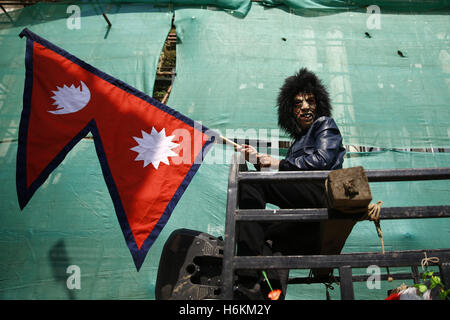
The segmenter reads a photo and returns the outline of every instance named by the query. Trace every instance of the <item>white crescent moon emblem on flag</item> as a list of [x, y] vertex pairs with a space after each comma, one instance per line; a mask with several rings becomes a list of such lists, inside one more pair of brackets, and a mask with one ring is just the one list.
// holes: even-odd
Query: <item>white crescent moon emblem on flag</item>
[[90, 100], [91, 96], [90, 91], [86, 84], [82, 80], [81, 83], [80, 87], [76, 87], [72, 84], [69, 88], [65, 85], [61, 88], [57, 86], [57, 91], [52, 91], [54, 96], [50, 97], [56, 101], [52, 104], [57, 106], [57, 110], [47, 111], [53, 114], [67, 114], [76, 112], [82, 109], [87, 105]]

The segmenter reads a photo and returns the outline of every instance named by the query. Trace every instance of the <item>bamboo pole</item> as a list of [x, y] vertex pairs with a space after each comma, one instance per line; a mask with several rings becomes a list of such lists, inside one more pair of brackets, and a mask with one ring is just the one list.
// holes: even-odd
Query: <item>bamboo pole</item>
[[220, 136], [220, 137], [224, 142], [237, 148], [241, 146], [240, 145], [229, 139], [223, 136]]

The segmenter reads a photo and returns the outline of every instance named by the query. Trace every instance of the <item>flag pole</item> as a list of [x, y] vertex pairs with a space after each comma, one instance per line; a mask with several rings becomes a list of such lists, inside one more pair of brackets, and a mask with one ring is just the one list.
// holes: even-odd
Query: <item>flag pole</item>
[[241, 146], [240, 145], [229, 139], [223, 136], [220, 136], [220, 137], [224, 142], [237, 148]]

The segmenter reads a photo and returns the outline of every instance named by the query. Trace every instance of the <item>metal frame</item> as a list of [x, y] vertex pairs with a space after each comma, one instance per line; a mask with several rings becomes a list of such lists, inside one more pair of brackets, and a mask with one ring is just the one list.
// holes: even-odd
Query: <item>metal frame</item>
[[[222, 274], [223, 280], [222, 299], [229, 300], [233, 299], [234, 274], [236, 269], [300, 269], [323, 268], [338, 268], [339, 276], [334, 278], [340, 283], [341, 295], [341, 300], [354, 299], [353, 281], [363, 281], [368, 277], [352, 275], [352, 268], [363, 268], [372, 265], [376, 265], [380, 267], [411, 267], [412, 272], [397, 274], [401, 279], [414, 279], [415, 284], [419, 281], [420, 275], [417, 268], [424, 257], [438, 257], [441, 277], [446, 286], [450, 287], [450, 249], [421, 250], [380, 252], [348, 253], [337, 255], [262, 256], [236, 256], [236, 223], [240, 221], [317, 221], [342, 218], [326, 208], [308, 209], [288, 209], [266, 210], [255, 209], [239, 210], [238, 203], [239, 185], [242, 183], [280, 181], [323, 181], [327, 178], [329, 171], [289, 172], [244, 172], [246, 168], [245, 160], [237, 153], [233, 157], [229, 173], [224, 246], [224, 253]], [[444, 168], [416, 169], [365, 170], [367, 178], [371, 182], [414, 181], [419, 180], [445, 180], [450, 179], [450, 167]], [[380, 219], [409, 219], [432, 218], [450, 218], [450, 206], [445, 206], [381, 207]], [[289, 280], [289, 284], [315, 282], [305, 278], [294, 278]], [[387, 279], [384, 274], [381, 279]]]

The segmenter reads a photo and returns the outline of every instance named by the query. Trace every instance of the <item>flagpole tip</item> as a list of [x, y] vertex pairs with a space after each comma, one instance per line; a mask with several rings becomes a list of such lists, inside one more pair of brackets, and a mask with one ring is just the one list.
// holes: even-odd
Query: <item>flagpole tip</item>
[[29, 32], [28, 28], [25, 28], [20, 32], [19, 37], [22, 38], [23, 38], [25, 35], [26, 37]]

